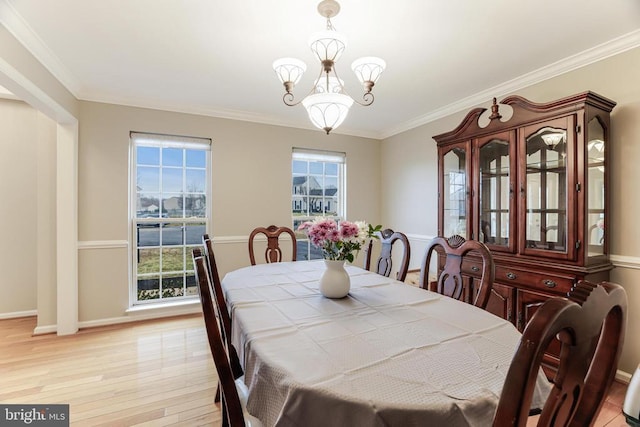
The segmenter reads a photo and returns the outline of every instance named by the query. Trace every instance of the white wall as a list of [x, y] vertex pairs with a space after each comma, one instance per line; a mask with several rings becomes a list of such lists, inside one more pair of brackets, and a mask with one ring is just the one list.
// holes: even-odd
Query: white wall
[[[610, 280], [625, 286], [629, 298], [628, 331], [620, 367], [624, 371], [632, 374], [640, 360], [640, 337], [635, 331], [640, 325], [640, 296], [636, 284], [640, 279], [640, 227], [637, 220], [637, 213], [640, 208], [637, 185], [640, 180], [640, 87], [637, 80], [640, 67], [640, 47], [521, 90], [517, 94], [535, 102], [546, 102], [589, 90], [618, 102], [611, 115], [611, 169], [612, 176], [610, 192], [612, 204], [611, 221], [611, 255], [617, 268], [612, 271]], [[437, 233], [437, 155], [436, 144], [432, 136], [454, 129], [469, 111], [465, 110], [382, 141], [381, 156], [385, 161], [382, 173], [381, 197], [384, 201], [381, 221], [409, 234], [432, 236]], [[414, 260], [421, 259], [423, 253], [413, 253]], [[492, 100], [488, 99], [484, 107], [489, 108]]]

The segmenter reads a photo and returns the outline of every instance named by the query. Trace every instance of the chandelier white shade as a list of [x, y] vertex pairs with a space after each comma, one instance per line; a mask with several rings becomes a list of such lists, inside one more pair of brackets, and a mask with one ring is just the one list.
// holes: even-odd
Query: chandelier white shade
[[367, 107], [372, 104], [374, 100], [372, 89], [386, 66], [385, 60], [374, 57], [364, 57], [353, 62], [352, 69], [363, 86], [364, 92], [362, 101], [355, 100], [346, 93], [343, 81], [339, 78], [335, 69], [335, 64], [346, 48], [347, 43], [346, 38], [336, 31], [331, 22], [330, 18], [334, 17], [341, 10], [336, 0], [324, 0], [319, 3], [318, 8], [319, 13], [327, 19], [326, 30], [312, 34], [309, 40], [309, 45], [312, 51], [320, 62], [320, 72], [307, 96], [300, 101], [296, 101], [292, 91], [301, 78], [306, 69], [305, 63], [295, 58], [282, 58], [275, 61], [272, 66], [285, 89], [283, 100], [286, 105], [293, 106], [302, 103], [306, 110], [312, 123], [317, 127], [324, 130], [328, 134], [339, 126], [346, 118], [350, 108], [354, 102]]
[[328, 60], [336, 62], [340, 58], [346, 47], [347, 42], [345, 37], [336, 31], [334, 30], [327, 30], [315, 33], [309, 38], [309, 46], [316, 56], [321, 62]]
[[306, 65], [303, 61], [293, 58], [281, 58], [273, 62], [273, 67], [280, 80], [283, 84], [286, 82], [292, 82], [294, 85], [298, 83], [306, 69]]
[[380, 58], [374, 57], [365, 57], [355, 60], [352, 64], [352, 69], [358, 79], [366, 88], [369, 83], [372, 88], [386, 67], [386, 62]]
[[327, 135], [333, 129], [337, 128], [346, 118], [348, 112], [354, 101], [349, 96], [339, 93], [316, 93], [303, 98], [302, 103], [308, 113], [309, 118], [314, 125], [320, 129], [326, 130]]

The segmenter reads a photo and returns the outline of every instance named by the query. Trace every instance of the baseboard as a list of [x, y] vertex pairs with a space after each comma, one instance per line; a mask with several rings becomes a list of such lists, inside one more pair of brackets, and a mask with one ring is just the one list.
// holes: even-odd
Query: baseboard
[[[154, 306], [134, 308], [127, 311], [127, 316], [87, 321], [82, 321], [78, 323], [79, 329], [113, 325], [148, 320], [158, 319], [193, 314], [201, 313], [201, 306], [199, 301], [184, 303], [179, 305], [165, 306], [154, 305]], [[34, 335], [48, 334], [57, 332], [57, 325], [38, 326], [34, 330]]]
[[34, 337], [36, 335], [40, 335], [56, 333], [57, 331], [57, 325], [49, 325], [45, 326], [38, 326], [34, 329], [33, 333]]
[[24, 311], [5, 313], [0, 313], [0, 320], [5, 319], [11, 319], [24, 317], [28, 317], [37, 316], [37, 310], [26, 310], [28, 311]]
[[632, 374], [619, 370], [617, 370], [616, 373], [615, 379], [620, 382], [627, 384], [631, 381]]

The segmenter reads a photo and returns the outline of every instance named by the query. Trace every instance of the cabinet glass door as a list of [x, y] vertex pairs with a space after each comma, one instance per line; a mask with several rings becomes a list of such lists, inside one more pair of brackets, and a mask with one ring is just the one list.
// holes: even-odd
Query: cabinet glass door
[[575, 198], [569, 192], [573, 182], [572, 166], [568, 163], [573, 151], [573, 136], [569, 130], [569, 117], [540, 125], [525, 128], [524, 185], [521, 190], [525, 202], [524, 219], [524, 252], [533, 254], [543, 250], [545, 256], [549, 256], [551, 252], [556, 253], [557, 257], [566, 258], [572, 257], [574, 252], [573, 244], [574, 232], [573, 209], [569, 209]]
[[443, 173], [442, 179], [443, 185], [441, 190], [441, 194], [443, 206], [443, 228], [442, 232], [445, 237], [449, 237], [457, 234], [468, 239], [467, 232], [468, 194], [468, 178], [467, 174], [468, 150], [464, 147], [454, 147], [441, 157], [443, 164], [441, 169]]
[[511, 214], [514, 210], [513, 203], [513, 170], [515, 170], [515, 154], [513, 153], [515, 146], [514, 132], [505, 132], [505, 133], [477, 140], [478, 158], [476, 168], [479, 174], [478, 186], [476, 190], [478, 195], [479, 218], [475, 220], [477, 239], [495, 250], [513, 250], [513, 243], [511, 221]]
[[587, 171], [588, 175], [587, 202], [587, 235], [585, 239], [588, 245], [588, 256], [604, 255], [605, 227], [605, 149], [606, 148], [604, 128], [597, 118], [594, 118], [588, 122], [587, 131], [588, 139], [586, 148], [587, 152]]

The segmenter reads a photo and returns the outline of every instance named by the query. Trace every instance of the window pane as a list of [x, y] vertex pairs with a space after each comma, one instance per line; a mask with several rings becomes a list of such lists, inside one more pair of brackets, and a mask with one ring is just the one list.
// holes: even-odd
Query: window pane
[[206, 216], [206, 196], [201, 194], [186, 194], [185, 197], [185, 218], [191, 218], [193, 217], [198, 218], [202, 218]]
[[157, 167], [138, 167], [137, 172], [137, 191], [154, 192], [160, 192], [160, 169]]
[[136, 150], [136, 155], [137, 163], [141, 165], [159, 165], [160, 153], [160, 147], [150, 147], [138, 146]]
[[309, 162], [309, 173], [312, 174], [323, 174], [323, 163], [321, 162]]
[[184, 295], [184, 273], [175, 274], [163, 275], [162, 280], [162, 298], [169, 298], [176, 297]]
[[183, 245], [183, 224], [173, 224], [165, 224], [162, 230], [162, 246], [175, 245]]
[[159, 194], [139, 193], [137, 195], [136, 206], [137, 210], [136, 215], [139, 218], [160, 218], [160, 201]]
[[162, 212], [169, 218], [183, 218], [183, 195], [168, 195], [168, 194], [163, 197], [162, 208]]
[[326, 195], [331, 196], [336, 194], [338, 189], [338, 178], [336, 177], [325, 177], [325, 187]]
[[198, 292], [197, 285], [195, 278], [195, 273], [193, 272], [187, 272], [186, 275], [185, 279], [186, 283], [186, 296], [199, 296]]
[[173, 148], [163, 148], [162, 153], [162, 162], [163, 166], [176, 166], [183, 167], [183, 149]]
[[137, 272], [139, 275], [141, 274], [158, 272], [160, 264], [160, 250], [157, 248], [153, 249], [138, 249], [138, 257]]
[[338, 164], [334, 163], [326, 163], [325, 166], [325, 175], [330, 176], [337, 176], [338, 174]]
[[152, 224], [145, 223], [137, 225], [137, 241], [138, 247], [159, 246], [160, 242], [160, 224], [158, 223]]
[[184, 247], [182, 246], [172, 248], [162, 248], [162, 272], [184, 271]]
[[308, 162], [305, 161], [293, 160], [292, 168], [292, 172], [295, 174], [306, 174], [307, 172], [307, 166]]
[[151, 276], [139, 277], [137, 281], [137, 299], [139, 300], [159, 299], [160, 295], [159, 288], [160, 290], [160, 282], [159, 275], [153, 275]]
[[206, 157], [207, 151], [201, 150], [186, 150], [186, 167], [197, 167], [206, 168]]
[[307, 186], [308, 181], [307, 176], [293, 176], [292, 181], [292, 194], [297, 195], [303, 195], [307, 194], [308, 188], [308, 184]]
[[306, 197], [294, 196], [292, 200], [292, 213], [294, 216], [297, 215], [306, 215], [307, 213], [307, 199]]
[[205, 232], [205, 223], [199, 224], [187, 224], [185, 227], [185, 243], [187, 244], [196, 245], [201, 244], [202, 240], [202, 236]]
[[337, 216], [339, 210], [338, 209], [338, 199], [334, 197], [329, 198], [325, 199], [325, 215]]
[[183, 191], [183, 170], [176, 168], [163, 168], [162, 173], [162, 191], [166, 193], [167, 192], [179, 192]]
[[190, 169], [186, 169], [186, 191], [192, 193], [199, 192], [204, 194], [206, 187], [206, 170]]

